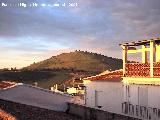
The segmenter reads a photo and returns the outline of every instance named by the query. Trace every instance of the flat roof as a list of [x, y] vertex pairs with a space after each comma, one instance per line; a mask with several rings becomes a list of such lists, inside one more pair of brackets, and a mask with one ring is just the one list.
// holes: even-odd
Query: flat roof
[[118, 44], [121, 46], [136, 46], [145, 45], [149, 45], [150, 41], [154, 41], [156, 44], [160, 44], [160, 38], [153, 38], [155, 39], [144, 40], [140, 41], [136, 41], [128, 43], [126, 43]]
[[50, 91], [46, 89], [44, 89], [37, 87], [25, 84], [18, 84], [17, 86], [9, 88], [10, 89], [0, 90], [0, 99], [6, 100], [14, 102], [23, 104], [28, 105], [34, 106], [51, 110], [58, 111], [63, 111], [63, 112], [67, 110], [67, 102], [71, 102], [72, 97], [67, 96], [63, 95], [53, 92]]

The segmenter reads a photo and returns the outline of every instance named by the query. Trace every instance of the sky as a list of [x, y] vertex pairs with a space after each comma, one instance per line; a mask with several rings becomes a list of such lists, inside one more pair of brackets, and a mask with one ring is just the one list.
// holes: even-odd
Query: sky
[[[7, 68], [14, 67], [21, 68], [27, 66], [32, 63], [40, 61], [46, 59], [64, 52], [68, 52], [78, 50], [82, 50], [91, 52], [95, 52], [109, 56], [119, 58], [121, 58], [121, 49], [119, 43], [135, 41], [147, 39], [160, 37], [160, 0], [1, 0], [0, 3], [0, 68]], [[39, 5], [37, 7], [29, 6], [25, 7], [19, 6], [14, 6], [19, 4], [17, 3], [25, 3], [29, 5], [33, 3], [37, 3]], [[69, 3], [74, 3], [75, 6], [69, 6]], [[60, 6], [50, 6], [58, 3]], [[61, 6], [64, 2], [66, 6]], [[5, 4], [6, 6], [1, 6]]]

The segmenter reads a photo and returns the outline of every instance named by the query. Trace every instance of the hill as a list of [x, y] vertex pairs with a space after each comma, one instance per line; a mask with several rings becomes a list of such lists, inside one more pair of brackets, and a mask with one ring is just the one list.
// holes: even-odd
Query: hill
[[122, 60], [120, 59], [109, 57], [95, 53], [86, 52], [82, 51], [74, 51], [76, 52], [64, 53], [56, 56], [52, 56], [52, 57], [43, 61], [32, 64], [31, 65], [20, 70], [8, 70], [0, 71], [0, 81], [6, 80], [9, 81], [20, 82], [28, 84], [35, 85], [36, 82], [39, 87], [50, 89], [49, 88], [55, 84], [59, 84], [61, 89], [62, 87], [63, 89], [63, 84], [67, 81], [72, 81], [73, 79], [82, 78], [89, 76], [95, 75], [101, 73], [102, 71], [109, 70], [114, 70], [122, 68]]
[[88, 71], [97, 72], [101, 72], [105, 70], [112, 70], [121, 69], [122, 67], [122, 60], [120, 59], [109, 57], [105, 56], [100, 54], [81, 51], [77, 51], [68, 53], [63, 53], [61, 54], [56, 56], [52, 56], [52, 57], [43, 61], [32, 64], [24, 69], [32, 70], [36, 70], [53, 69], [68, 69], [79, 70]]

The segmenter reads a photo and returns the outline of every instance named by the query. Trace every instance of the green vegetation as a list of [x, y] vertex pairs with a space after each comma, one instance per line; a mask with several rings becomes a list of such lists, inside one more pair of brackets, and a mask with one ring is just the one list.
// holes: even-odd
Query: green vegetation
[[35, 70], [52, 69], [66, 69], [81, 70], [86, 71], [101, 72], [105, 70], [112, 70], [121, 69], [122, 67], [122, 61], [121, 59], [117, 59], [115, 58], [109, 57], [95, 53], [91, 53], [82, 51], [74, 51], [76, 52], [64, 53], [57, 56], [54, 56], [46, 60], [36, 63], [32, 64], [24, 69]]
[[44, 88], [49, 88], [49, 87], [54, 85], [52, 84], [61, 84], [65, 81], [71, 78], [71, 76], [68, 71], [3, 71], [5, 72], [0, 72], [0, 81], [2, 80], [9, 81], [18, 82], [34, 85], [35, 83], [39, 84], [37, 85]]
[[92, 53], [81, 51], [74, 51], [76, 52], [64, 53], [57, 56], [54, 56], [46, 60], [36, 63], [31, 64], [31, 65], [20, 70], [14, 69], [10, 70], [6, 69], [0, 71], [0, 81], [5, 80], [19, 82], [25, 83], [33, 85], [36, 83], [39, 86], [45, 88], [49, 88], [55, 84], [61, 84], [65, 82], [65, 81], [72, 80], [76, 78], [81, 78], [93, 75], [95, 75], [102, 72], [106, 70], [112, 70], [121, 69], [122, 67], [122, 60], [94, 53]]

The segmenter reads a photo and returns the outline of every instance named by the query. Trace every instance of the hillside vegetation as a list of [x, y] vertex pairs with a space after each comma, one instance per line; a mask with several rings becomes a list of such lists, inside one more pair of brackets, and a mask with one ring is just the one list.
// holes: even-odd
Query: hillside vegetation
[[39, 87], [46, 88], [48, 89], [55, 84], [61, 84], [61, 85], [67, 81], [72, 81], [73, 79], [82, 78], [98, 74], [106, 70], [114, 70], [122, 68], [122, 60], [94, 53], [85, 52], [81, 51], [74, 51], [76, 52], [65, 53], [58, 55], [37, 63], [32, 64], [29, 66], [17, 71], [15, 70], [8, 70], [0, 71], [0, 81], [5, 80], [5, 81], [9, 81], [20, 82], [33, 85], [37, 83]]
[[46, 88], [51, 88], [49, 87], [54, 85], [52, 84], [61, 84], [68, 80], [72, 79], [70, 78], [72, 77], [68, 71], [2, 71], [4, 72], [0, 72], [0, 81], [10, 81], [14, 82], [23, 83], [34, 85], [36, 83], [37, 83], [39, 87]]
[[109, 57], [105, 56], [100, 54], [87, 52], [81, 51], [74, 51], [76, 52], [65, 53], [59, 54], [61, 55], [53, 56], [50, 58], [40, 62], [32, 64], [24, 69], [33, 70], [53, 69], [66, 69], [81, 70], [86, 71], [101, 72], [105, 70], [112, 70], [121, 69], [122, 67], [122, 60], [120, 59]]

